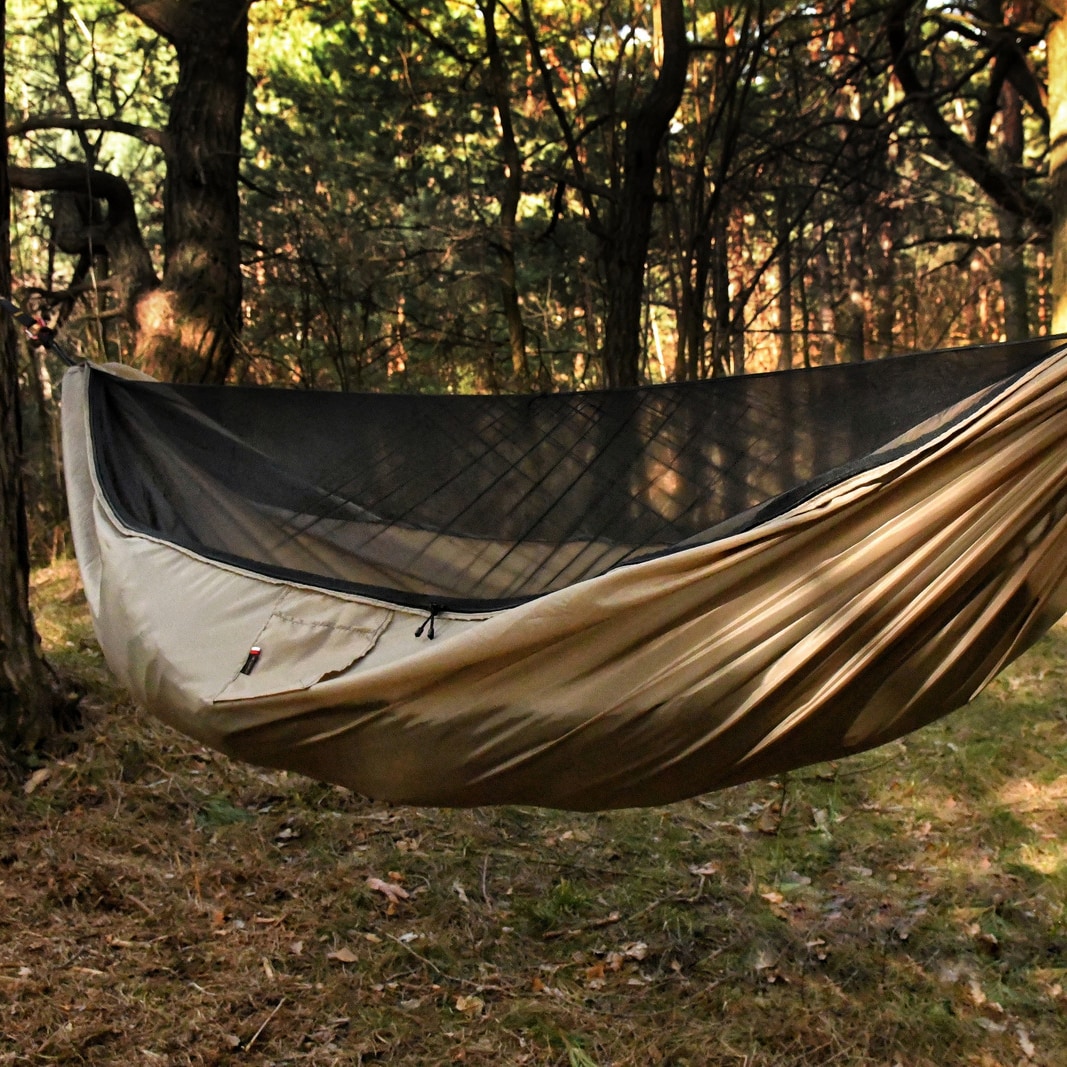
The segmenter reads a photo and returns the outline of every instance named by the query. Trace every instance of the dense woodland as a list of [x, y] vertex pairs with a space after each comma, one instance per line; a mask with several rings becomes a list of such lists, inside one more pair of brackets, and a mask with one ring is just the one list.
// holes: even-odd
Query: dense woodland
[[171, 4], [136, 0], [9, 0], [7, 34], [9, 148], [14, 186], [13, 277], [22, 297], [38, 295], [88, 357], [131, 360], [171, 377], [363, 389], [555, 389], [691, 378], [881, 356], [891, 350], [1024, 336], [1049, 327], [1049, 115], [1045, 86], [1047, 10], [1033, 2], [870, 0], [782, 3], [502, 0], [305, 4], [282, 0]]
[[[1052, 195], [1067, 177], [1059, 163], [1067, 49], [1056, 0], [836, 0], [724, 3], [719, 0], [359, 0], [319, 4], [274, 0], [5, 0], [3, 14], [10, 222], [12, 292], [88, 359], [126, 361], [164, 378], [343, 389], [493, 391], [611, 387], [876, 358], [896, 350], [1025, 337], [1067, 324], [1067, 195]], [[11, 572], [0, 632], [33, 658], [24, 602], [28, 551], [51, 557], [64, 542], [52, 358], [23, 345], [16, 377], [13, 333], [4, 347], [4, 499], [0, 559]], [[28, 471], [28, 541], [17, 475]], [[22, 704], [0, 692], [0, 727]]]

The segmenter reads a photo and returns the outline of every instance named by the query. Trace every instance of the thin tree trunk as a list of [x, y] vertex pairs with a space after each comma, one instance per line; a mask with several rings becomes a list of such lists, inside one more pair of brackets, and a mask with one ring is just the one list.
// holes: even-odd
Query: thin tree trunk
[[784, 189], [778, 193], [776, 207], [776, 217], [778, 233], [777, 240], [780, 249], [779, 256], [779, 288], [778, 301], [779, 323], [779, 347], [778, 370], [789, 370], [793, 364], [793, 337], [792, 270], [792, 249], [791, 234], [792, 222], [788, 194]]
[[65, 524], [66, 509], [60, 457], [61, 451], [58, 428], [58, 412], [46, 366], [40, 352], [34, 351], [30, 355], [29, 386], [33, 401], [29, 420], [24, 420], [24, 431], [27, 422], [36, 423], [33, 446], [26, 439], [30, 434], [24, 434], [24, 443], [32, 453], [39, 472], [38, 478], [27, 487], [28, 504], [36, 513], [37, 535], [30, 554], [36, 559], [48, 558], [50, 562], [63, 539], [62, 529]]
[[717, 377], [726, 373], [730, 355], [731, 305], [729, 287], [728, 211], [722, 203], [712, 220], [711, 263], [712, 285], [712, 299], [714, 310], [712, 337], [712, 376]]
[[872, 311], [873, 338], [876, 357], [883, 357], [890, 354], [894, 346], [894, 332], [896, 316], [895, 266], [893, 256], [893, 221], [889, 212], [879, 212], [880, 220], [877, 225], [877, 247], [871, 250], [873, 266], [872, 275], [873, 306]]
[[[18, 345], [14, 325], [6, 314], [0, 323], [0, 754], [30, 748], [54, 730], [57, 702], [50, 675], [41, 655], [29, 605], [29, 561], [22, 468], [22, 440], [18, 382]], [[6, 138], [0, 151], [0, 293], [10, 293], [10, 190], [7, 173]], [[6, 2], [0, 0], [0, 41], [5, 39]], [[0, 99], [6, 99], [3, 60], [0, 56]]]
[[843, 346], [842, 361], [859, 362], [865, 360], [866, 336], [866, 319], [865, 272], [863, 228], [859, 218], [854, 218], [851, 231], [845, 235], [842, 250], [845, 261], [845, 271], [847, 286], [847, 297], [839, 304], [836, 319], [836, 330]]
[[508, 330], [511, 372], [515, 381], [525, 381], [528, 376], [526, 357], [526, 334], [518, 291], [516, 252], [517, 215], [522, 191], [523, 164], [512, 121], [507, 72], [495, 24], [497, 0], [480, 0], [479, 5], [485, 29], [490, 72], [490, 90], [498, 119], [503, 160], [504, 180], [501, 192], [497, 250], [500, 258], [500, 295]]
[[[998, 265], [1004, 309], [1004, 325], [1005, 339], [1009, 341], [1024, 340], [1029, 336], [1029, 281], [1023, 251], [1025, 232], [1024, 221], [1017, 213], [998, 208], [996, 212], [1001, 242]], [[1006, 81], [1001, 91], [1001, 144], [1005, 167], [1010, 172], [1018, 172], [1023, 163], [1023, 124], [1022, 99], [1017, 89]]]
[[602, 359], [607, 386], [630, 386], [638, 384], [641, 362], [641, 323], [646, 259], [651, 235], [655, 185], [660, 147], [683, 95], [688, 65], [688, 48], [683, 0], [657, 0], [655, 11], [662, 53], [657, 80], [644, 103], [627, 122], [621, 182], [604, 245], [604, 260], [607, 301]]

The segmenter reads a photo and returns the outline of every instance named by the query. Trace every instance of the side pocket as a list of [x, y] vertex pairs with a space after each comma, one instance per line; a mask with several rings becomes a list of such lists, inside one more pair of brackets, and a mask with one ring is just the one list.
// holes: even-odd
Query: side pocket
[[258, 698], [306, 689], [320, 681], [343, 672], [369, 653], [392, 618], [392, 613], [386, 608], [353, 602], [327, 594], [290, 588], [280, 597], [266, 623], [249, 645], [260, 650], [249, 673], [243, 671], [244, 664], [235, 664], [233, 676], [214, 698], [215, 702]]

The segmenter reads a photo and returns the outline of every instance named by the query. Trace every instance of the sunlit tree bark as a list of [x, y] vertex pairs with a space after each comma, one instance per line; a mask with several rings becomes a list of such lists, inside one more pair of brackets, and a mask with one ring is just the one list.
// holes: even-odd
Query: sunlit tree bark
[[49, 126], [76, 130], [115, 129], [163, 149], [167, 165], [163, 194], [164, 262], [162, 276], [157, 277], [141, 235], [132, 194], [123, 177], [94, 167], [92, 159], [44, 168], [13, 168], [12, 181], [17, 188], [89, 196], [106, 204], [105, 220], [89, 225], [82, 237], [86, 247], [107, 255], [119, 306], [134, 331], [135, 355], [146, 368], [174, 381], [223, 381], [234, 363], [241, 320], [242, 285], [239, 235], [240, 215], [238, 189], [241, 127], [246, 98], [248, 0], [121, 0], [122, 6], [174, 46], [180, 75], [169, 100], [169, 119], [165, 130], [146, 130], [125, 122], [85, 121], [78, 116], [44, 117], [20, 125], [21, 132]]
[[222, 381], [234, 362], [241, 315], [240, 214], [238, 192], [241, 124], [246, 100], [248, 42], [247, 15], [251, 0], [122, 0], [122, 5], [174, 45], [179, 63], [179, 80], [171, 98], [167, 136], [170, 150], [164, 194], [165, 261], [162, 283], [144, 296], [137, 306], [138, 351], [150, 366], [159, 366], [169, 377], [182, 380]]
[[1050, 158], [1049, 165], [1052, 212], [1052, 330], [1057, 333], [1067, 333], [1067, 0], [1050, 0], [1048, 6], [1055, 11], [1057, 18], [1051, 25], [1047, 37], [1048, 61], [1048, 85], [1050, 120]]

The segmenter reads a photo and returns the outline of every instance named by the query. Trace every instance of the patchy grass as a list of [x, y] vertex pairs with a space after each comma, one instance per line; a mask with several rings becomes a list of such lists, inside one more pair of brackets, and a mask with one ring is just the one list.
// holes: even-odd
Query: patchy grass
[[295, 776], [237, 765], [188, 741], [133, 709], [111, 683], [91, 633], [74, 566], [67, 562], [36, 575], [38, 623], [51, 656], [88, 690], [86, 721], [74, 749], [39, 768], [23, 789], [0, 797], [0, 1064], [326, 1064], [762, 1065], [1067, 1065], [1067, 630], [1058, 628], [970, 708], [887, 749], [665, 808], [585, 816], [521, 808], [455, 811], [387, 806]]

